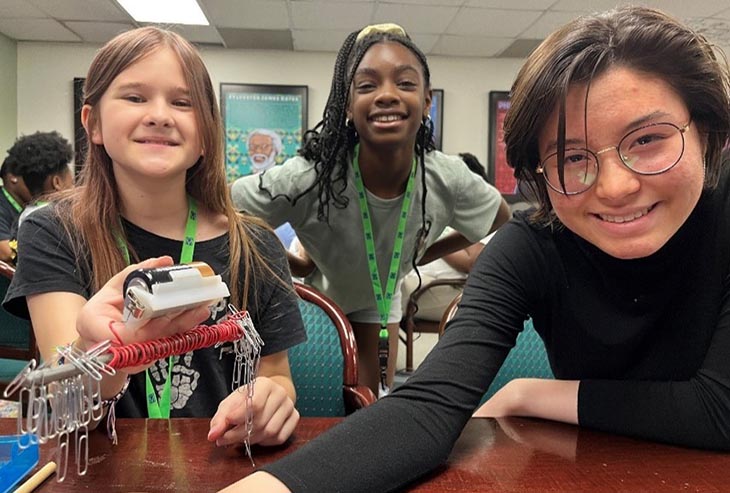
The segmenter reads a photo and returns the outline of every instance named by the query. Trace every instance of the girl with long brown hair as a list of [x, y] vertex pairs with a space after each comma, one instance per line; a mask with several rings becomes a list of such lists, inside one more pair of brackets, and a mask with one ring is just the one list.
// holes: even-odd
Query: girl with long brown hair
[[[93, 60], [86, 79], [82, 119], [89, 141], [88, 155], [77, 188], [55, 197], [51, 205], [29, 216], [18, 233], [21, 250], [16, 275], [6, 297], [5, 307], [14, 313], [31, 317], [42, 358], [50, 361], [58, 345], [72, 343], [83, 349], [115, 335], [110, 332], [110, 322], [123, 343], [139, 342], [184, 331], [210, 317], [209, 309], [199, 308], [157, 318], [135, 330], [126, 330], [121, 320], [123, 279], [134, 269], [198, 260], [208, 263], [228, 284], [233, 305], [249, 311], [265, 343], [252, 404], [255, 418], [251, 443], [280, 444], [290, 435], [298, 420], [286, 349], [305, 339], [295, 295], [284, 280], [290, 278], [284, 252], [271, 230], [253, 218], [233, 211], [223, 173], [221, 122], [211, 81], [199, 54], [191, 44], [175, 33], [148, 26], [121, 34], [102, 47]], [[102, 381], [102, 398], [117, 397], [128, 381], [129, 388], [116, 405], [116, 416], [140, 417], [212, 416], [209, 439], [224, 445], [245, 440], [246, 396], [230, 390], [235, 357], [230, 347], [208, 348], [157, 362], [146, 371], [131, 375], [121, 372]], [[211, 315], [212, 324], [223, 315]]]

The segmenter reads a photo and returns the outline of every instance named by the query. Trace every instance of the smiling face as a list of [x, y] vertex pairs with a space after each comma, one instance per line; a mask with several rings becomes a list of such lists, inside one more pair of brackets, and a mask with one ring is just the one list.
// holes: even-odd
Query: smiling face
[[276, 150], [271, 136], [263, 134], [254, 134], [249, 138], [248, 145], [249, 156], [251, 160], [254, 169], [254, 173], [258, 173], [267, 169], [275, 165], [276, 154]]
[[[608, 254], [617, 258], [628, 259], [646, 257], [658, 251], [680, 228], [697, 204], [703, 188], [704, 176], [703, 164], [704, 144], [696, 126], [691, 122], [684, 134], [685, 147], [681, 160], [666, 173], [650, 176], [636, 174], [623, 164], [615, 149], [600, 153], [598, 177], [592, 187], [578, 195], [567, 196], [549, 189], [548, 193], [556, 215], [567, 228]], [[585, 110], [585, 85], [575, 85], [569, 90], [566, 103], [566, 147], [585, 147], [595, 152], [617, 145], [626, 134], [643, 125], [667, 122], [681, 128], [690, 121], [690, 112], [680, 97], [664, 80], [626, 68], [615, 67], [595, 78], [591, 85]], [[539, 147], [541, 159], [556, 151], [557, 109], [540, 132]], [[585, 142], [585, 127], [589, 133]]]
[[[88, 128], [90, 139], [94, 144], [103, 145], [113, 162], [114, 174], [118, 180], [125, 176], [134, 179], [185, 177], [185, 171], [196, 163], [203, 153], [194, 109], [181, 65], [177, 56], [171, 49], [164, 47], [154, 51], [128, 67], [115, 78], [98, 103], [98, 117], [92, 127]], [[82, 118], [87, 126], [90, 107], [86, 106]]]
[[379, 42], [370, 47], [363, 57], [355, 72], [352, 83], [347, 117], [352, 120], [360, 138], [361, 146], [379, 148], [383, 146], [400, 147], [412, 150], [422, 121], [428, 115], [431, 102], [430, 88], [425, 87], [423, 71], [420, 61], [408, 48], [397, 42]]

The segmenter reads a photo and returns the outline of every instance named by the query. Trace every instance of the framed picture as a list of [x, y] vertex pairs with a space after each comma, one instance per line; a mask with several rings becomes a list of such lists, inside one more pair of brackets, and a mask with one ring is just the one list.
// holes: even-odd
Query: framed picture
[[302, 141], [302, 135], [306, 131], [308, 104], [308, 86], [296, 86], [222, 83], [220, 87], [221, 109], [225, 133], [226, 169], [228, 181], [232, 181], [242, 176], [259, 173], [283, 162], [287, 159], [294, 156]]
[[440, 89], [432, 89], [432, 102], [430, 110], [430, 114], [434, 127], [434, 139], [437, 150], [442, 150], [443, 115], [444, 90]]
[[489, 96], [489, 124], [488, 175], [495, 186], [502, 194], [508, 202], [516, 202], [522, 199], [517, 188], [517, 180], [514, 176], [513, 170], [507, 162], [504, 138], [504, 122], [505, 116], [510, 106], [509, 93], [505, 91], [490, 91]]
[[84, 162], [87, 145], [87, 138], [85, 130], [81, 122], [81, 111], [83, 104], [83, 89], [85, 78], [73, 78], [74, 117], [74, 160], [75, 164], [74, 171], [75, 175], [78, 175]]

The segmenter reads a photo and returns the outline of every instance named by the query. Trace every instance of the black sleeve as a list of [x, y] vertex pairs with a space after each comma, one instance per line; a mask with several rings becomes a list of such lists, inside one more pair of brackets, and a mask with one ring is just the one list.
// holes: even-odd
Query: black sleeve
[[10, 239], [17, 239], [18, 235], [19, 221], [19, 217], [13, 221], [13, 222], [10, 229], [9, 236], [10, 234]]
[[12, 207], [4, 196], [0, 196], [0, 241], [13, 239], [11, 232], [12, 226], [14, 221], [19, 215]]
[[[390, 491], [409, 483], [445, 461], [461, 431], [473, 412], [514, 342], [525, 317], [525, 293], [522, 289], [523, 281], [516, 279], [514, 255], [520, 255], [529, 245], [520, 246], [521, 240], [513, 235], [515, 228], [500, 230], [480, 256], [467, 282], [459, 310], [435, 348], [407, 382], [369, 408], [359, 411], [325, 434], [279, 461], [262, 467], [297, 492], [342, 491], [355, 492]], [[356, 458], [342, 452], [356, 450]]]
[[[578, 395], [578, 417], [581, 425], [604, 431], [686, 446], [730, 451], [730, 278], [725, 276], [722, 305], [719, 309], [720, 316], [707, 353], [701, 366], [692, 378], [672, 381], [628, 380], [581, 380]], [[666, 358], [679, 358], [682, 354], [667, 354]]]
[[78, 264], [69, 240], [55, 213], [55, 207], [49, 206], [34, 212], [26, 218], [18, 232], [18, 253], [16, 271], [3, 303], [5, 309], [16, 316], [29, 318], [25, 297], [29, 295], [50, 292], [70, 292], [89, 298], [88, 282], [85, 270]]
[[292, 285], [291, 276], [285, 252], [281, 243], [273, 232], [259, 227], [250, 227], [249, 232], [252, 236], [259, 252], [268, 268], [260, 269], [251, 273], [252, 279], [248, 292], [248, 306], [255, 307], [251, 311], [255, 326], [265, 342], [262, 352], [264, 356], [285, 350], [306, 340], [306, 334], [298, 305], [298, 299]]

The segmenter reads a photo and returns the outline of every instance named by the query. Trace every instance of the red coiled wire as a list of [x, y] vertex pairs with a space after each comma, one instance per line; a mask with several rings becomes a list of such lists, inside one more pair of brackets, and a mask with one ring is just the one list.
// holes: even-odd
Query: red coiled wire
[[145, 365], [166, 357], [174, 355], [180, 355], [194, 350], [212, 346], [217, 343], [232, 342], [242, 338], [243, 330], [238, 321], [245, 316], [247, 312], [240, 312], [229, 316], [226, 320], [210, 326], [200, 325], [186, 332], [155, 340], [123, 345], [113, 345], [106, 351], [113, 356], [108, 365], [116, 369]]

